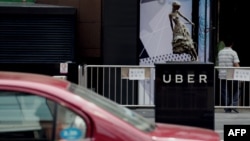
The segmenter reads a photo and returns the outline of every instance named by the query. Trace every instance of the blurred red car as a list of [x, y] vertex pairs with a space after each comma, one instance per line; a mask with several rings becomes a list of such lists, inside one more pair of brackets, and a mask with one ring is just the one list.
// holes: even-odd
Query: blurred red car
[[58, 79], [53, 77], [34, 74], [10, 72], [0, 72], [0, 140], [3, 141], [84, 141], [219, 141], [220, 139], [219, 135], [212, 130], [185, 126], [157, 123], [151, 122], [138, 114], [101, 96], [94, 92], [83, 87], [65, 80]]

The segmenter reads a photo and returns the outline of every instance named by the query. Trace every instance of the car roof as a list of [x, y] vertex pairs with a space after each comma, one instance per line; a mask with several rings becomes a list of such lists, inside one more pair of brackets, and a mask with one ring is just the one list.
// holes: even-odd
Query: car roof
[[11, 80], [15, 81], [30, 82], [38, 83], [42, 84], [46, 84], [54, 86], [60, 88], [67, 88], [70, 82], [68, 81], [56, 78], [53, 78], [52, 76], [41, 74], [30, 73], [22, 72], [16, 72], [4, 71], [0, 71], [0, 80]]

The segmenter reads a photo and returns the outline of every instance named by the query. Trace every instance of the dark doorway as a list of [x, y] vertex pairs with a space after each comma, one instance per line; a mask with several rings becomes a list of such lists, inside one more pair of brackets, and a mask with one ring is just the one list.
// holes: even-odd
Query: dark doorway
[[229, 35], [234, 37], [235, 42], [233, 47], [237, 52], [239, 56], [240, 60], [240, 65], [243, 66], [249, 66], [250, 64], [248, 57], [249, 55], [248, 51], [246, 51], [249, 46], [246, 42], [250, 39], [249, 38], [248, 34], [250, 29], [248, 27], [249, 24], [247, 18], [248, 18], [249, 8], [248, 4], [244, 3], [243, 1], [227, 0], [220, 0], [219, 9], [220, 7], [219, 14], [219, 40], [223, 40], [224, 37]]
[[[248, 21], [249, 15], [248, 17], [249, 9], [249, 5], [242, 1], [230, 0], [219, 0], [219, 15], [218, 13], [219, 19], [218, 18], [219, 26], [219, 40], [223, 40], [223, 38], [229, 35], [233, 37], [234, 37], [234, 44], [233, 48], [238, 54], [240, 61], [240, 66], [250, 66], [249, 55], [248, 49], [250, 46], [248, 42], [250, 39], [248, 33], [250, 33], [249, 23]], [[250, 90], [247, 86], [249, 85], [249, 82], [245, 82], [244, 84], [246, 87], [244, 91], [241, 91], [243, 96], [241, 97], [242, 101], [244, 97], [245, 100], [244, 103], [249, 103], [249, 98], [248, 94]], [[217, 90], [219, 90], [218, 87]]]

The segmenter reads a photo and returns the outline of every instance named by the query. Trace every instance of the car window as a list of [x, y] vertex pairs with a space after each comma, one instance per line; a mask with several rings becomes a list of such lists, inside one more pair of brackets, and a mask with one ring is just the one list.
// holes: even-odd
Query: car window
[[128, 123], [138, 129], [142, 131], [149, 132], [155, 129], [155, 123], [152, 122], [140, 115], [129, 109], [110, 100], [90, 90], [79, 85], [74, 84], [72, 83], [69, 88], [69, 92], [70, 91], [80, 96], [85, 99], [110, 113], [115, 116]]
[[86, 125], [84, 120], [79, 116], [70, 110], [65, 107], [45, 98], [30, 94], [18, 92], [10, 91], [0, 91], [0, 140], [14, 140], [33, 141], [37, 140], [42, 141], [59, 141], [63, 139], [66, 140], [70, 138], [76, 140], [85, 138], [86, 130]]
[[[47, 104], [53, 116], [54, 115], [56, 119], [56, 122], [55, 122], [57, 126], [54, 136], [56, 140], [60, 140], [63, 139], [68, 140], [68, 139], [72, 140], [77, 141], [86, 137], [86, 124], [84, 120], [79, 116], [67, 108], [64, 107], [60, 105], [57, 105], [56, 103], [49, 100], [46, 100]], [[42, 124], [46, 127], [47, 123]], [[53, 138], [53, 135], [50, 135], [50, 138]], [[48, 131], [53, 129], [50, 128]], [[49, 133], [51, 133], [50, 131]]]

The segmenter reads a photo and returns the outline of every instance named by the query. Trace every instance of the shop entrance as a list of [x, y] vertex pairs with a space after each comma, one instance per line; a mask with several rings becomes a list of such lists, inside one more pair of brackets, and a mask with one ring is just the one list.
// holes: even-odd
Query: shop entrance
[[234, 47], [233, 47], [237, 52], [239, 56], [240, 60], [240, 65], [243, 66], [250, 66], [250, 62], [248, 58], [249, 57], [249, 53], [247, 50], [250, 46], [248, 43], [250, 40], [248, 33], [250, 33], [249, 23], [247, 18], [250, 16], [246, 15], [249, 13], [249, 8], [248, 4], [244, 3], [243, 1], [227, 0], [220, 0], [218, 4], [219, 9], [218, 20], [218, 30], [219, 40], [223, 40], [225, 36], [229, 35], [233, 36], [234, 40], [235, 40]]
[[[218, 26], [217, 30], [218, 34], [218, 38], [220, 41], [224, 38], [229, 35], [233, 37], [235, 42], [234, 43], [233, 49], [237, 52], [240, 60], [240, 66], [243, 67], [249, 67], [250, 65], [249, 57], [250, 55], [248, 49], [250, 47], [249, 42], [250, 40], [249, 35], [250, 31], [248, 19], [250, 17], [248, 16], [249, 10], [249, 5], [242, 1], [230, 0], [219, 0], [218, 3]], [[244, 106], [244, 103], [249, 103], [249, 96], [248, 94], [250, 90], [248, 88], [249, 82], [245, 81], [242, 88], [241, 89], [241, 102]], [[217, 94], [215, 99], [220, 99], [219, 96], [219, 83], [216, 88], [218, 94]], [[217, 106], [219, 102], [220, 101], [216, 101]]]

